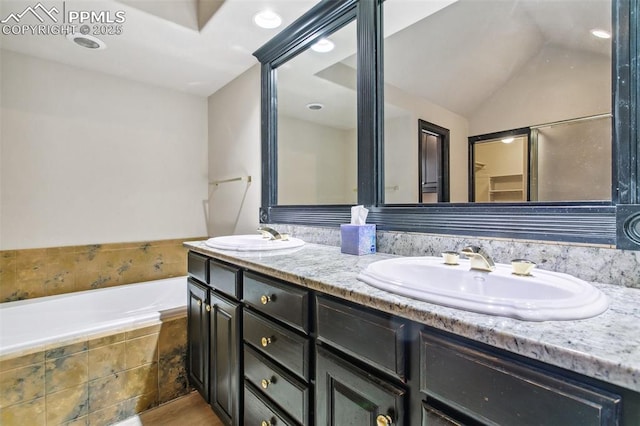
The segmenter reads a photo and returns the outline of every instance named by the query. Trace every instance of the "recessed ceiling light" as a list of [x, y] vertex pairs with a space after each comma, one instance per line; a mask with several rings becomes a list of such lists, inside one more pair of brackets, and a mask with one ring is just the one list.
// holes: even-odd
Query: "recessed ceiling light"
[[305, 106], [310, 110], [315, 111], [320, 110], [324, 108], [324, 105], [320, 103], [310, 103]]
[[89, 34], [73, 33], [66, 36], [68, 40], [82, 47], [94, 50], [99, 50], [106, 49], [106, 44], [101, 40]]
[[514, 141], [514, 137], [507, 137], [509, 138], [505, 138], [501, 140], [502, 143], [509, 144], [513, 142]]
[[274, 12], [270, 10], [263, 10], [263, 11], [256, 13], [253, 18], [253, 22], [258, 26], [262, 28], [269, 29], [273, 29], [278, 27], [282, 24], [282, 20], [280, 16]]
[[608, 31], [600, 29], [593, 29], [590, 31], [592, 35], [598, 38], [605, 39], [610, 39], [611, 37], [611, 33]]
[[328, 52], [334, 49], [335, 46], [333, 42], [328, 39], [324, 38], [322, 38], [311, 46], [311, 49], [317, 52], [324, 53]]

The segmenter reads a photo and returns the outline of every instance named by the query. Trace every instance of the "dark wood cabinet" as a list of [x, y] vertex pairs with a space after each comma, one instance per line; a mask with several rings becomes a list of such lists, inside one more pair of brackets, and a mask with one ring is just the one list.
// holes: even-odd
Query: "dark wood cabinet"
[[189, 253], [188, 262], [189, 277], [188, 282], [188, 365], [190, 383], [212, 407], [225, 424], [237, 426], [241, 425], [241, 406], [242, 401], [240, 368], [241, 364], [240, 303], [217, 292], [208, 282], [211, 277], [220, 288], [234, 289], [239, 287], [239, 268], [231, 268], [224, 264], [194, 253]]
[[209, 401], [209, 329], [208, 312], [205, 310], [208, 305], [208, 288], [204, 285], [199, 283], [190, 277], [188, 280], [188, 299], [187, 303], [188, 315], [188, 363], [187, 367], [191, 385], [202, 395], [205, 400]]
[[367, 372], [333, 354], [319, 345], [317, 349], [316, 398], [316, 425], [341, 426], [345, 425], [362, 426], [388, 425], [405, 424], [405, 417], [406, 391], [373, 374]]
[[209, 388], [209, 402], [226, 424], [240, 424], [236, 420], [239, 416], [239, 396], [240, 376], [239, 365], [240, 344], [239, 333], [240, 305], [211, 291], [210, 298], [211, 309], [209, 317], [210, 343], [209, 369], [210, 373]]
[[486, 352], [477, 347], [438, 334], [423, 332], [420, 336], [420, 390], [428, 396], [483, 424], [514, 425], [566, 425], [603, 426], [620, 424], [621, 396], [590, 385], [550, 373], [492, 353]]
[[388, 425], [423, 426], [498, 425], [553, 425], [636, 426], [640, 417], [640, 394], [395, 316], [256, 273], [194, 253], [190, 253], [188, 288], [188, 365], [190, 381], [227, 425], [366, 426]]

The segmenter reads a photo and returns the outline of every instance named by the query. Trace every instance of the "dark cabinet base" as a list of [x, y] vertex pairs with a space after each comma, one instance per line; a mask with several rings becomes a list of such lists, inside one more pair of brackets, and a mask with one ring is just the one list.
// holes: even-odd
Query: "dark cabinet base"
[[387, 424], [404, 424], [405, 418], [406, 391], [390, 384], [363, 370], [341, 359], [322, 347], [317, 347], [316, 386], [316, 425], [341, 426], [345, 425], [362, 426], [376, 425], [379, 418], [386, 418]]

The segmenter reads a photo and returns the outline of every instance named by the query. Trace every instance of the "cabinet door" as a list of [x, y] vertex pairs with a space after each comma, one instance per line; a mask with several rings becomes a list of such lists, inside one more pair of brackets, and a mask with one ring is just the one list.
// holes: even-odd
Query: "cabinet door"
[[208, 365], [209, 353], [209, 323], [206, 308], [208, 301], [207, 297], [208, 289], [189, 277], [188, 282], [188, 368], [190, 383], [208, 401], [209, 375], [209, 369]]
[[240, 378], [239, 369], [239, 346], [240, 342], [238, 337], [239, 323], [239, 305], [211, 291], [210, 296], [211, 311], [210, 316], [210, 357], [209, 361], [210, 375], [209, 401], [211, 405], [226, 425], [239, 425], [239, 382]]
[[402, 389], [386, 382], [379, 378], [362, 370], [330, 353], [322, 347], [318, 347], [316, 385], [316, 425], [345, 426], [373, 426], [382, 424], [401, 425], [405, 423], [405, 406], [406, 392]]

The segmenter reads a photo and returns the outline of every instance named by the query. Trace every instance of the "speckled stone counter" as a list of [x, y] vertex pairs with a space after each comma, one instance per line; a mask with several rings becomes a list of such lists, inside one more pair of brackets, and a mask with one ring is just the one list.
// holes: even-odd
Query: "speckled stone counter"
[[223, 251], [209, 248], [202, 242], [189, 242], [184, 245], [194, 251], [308, 288], [399, 316], [445, 331], [626, 388], [640, 392], [640, 291], [617, 286], [593, 283], [610, 298], [610, 307], [605, 313], [591, 319], [572, 321], [528, 322], [507, 318], [474, 313], [445, 307], [400, 296], [375, 288], [356, 279], [359, 272], [372, 262], [393, 257], [386, 254], [359, 256], [341, 254], [339, 247], [310, 244], [287, 252], [254, 253]]

